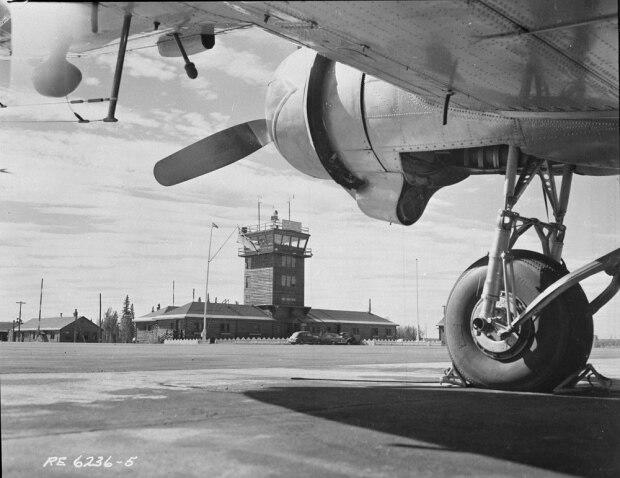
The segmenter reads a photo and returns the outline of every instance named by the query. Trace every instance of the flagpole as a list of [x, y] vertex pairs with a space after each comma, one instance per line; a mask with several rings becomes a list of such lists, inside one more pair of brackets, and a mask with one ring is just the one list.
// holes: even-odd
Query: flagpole
[[416, 336], [416, 341], [420, 342], [420, 336], [419, 338], [420, 333], [419, 314], [419, 289], [418, 268], [418, 260], [416, 257], [415, 261], [416, 267], [416, 321], [417, 325]]
[[208, 253], [208, 257], [206, 277], [205, 296], [204, 306], [203, 311], [203, 322], [202, 339], [203, 343], [206, 343], [207, 321], [208, 296], [209, 273], [211, 258], [211, 249], [213, 228], [215, 224], [212, 223], [210, 231], [210, 235]]
[[41, 332], [40, 333], [41, 313], [42, 304], [43, 284], [43, 278], [41, 279], [40, 294], [39, 310], [38, 317], [37, 338], [37, 340], [40, 340]]

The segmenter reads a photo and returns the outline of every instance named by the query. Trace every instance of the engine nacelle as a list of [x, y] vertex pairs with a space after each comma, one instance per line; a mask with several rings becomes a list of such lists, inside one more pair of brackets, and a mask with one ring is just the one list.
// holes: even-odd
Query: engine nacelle
[[[266, 117], [270, 135], [277, 149], [288, 162], [297, 169], [315, 178], [332, 179], [343, 187], [355, 198], [360, 209], [371, 217], [406, 225], [412, 224], [419, 219], [433, 193], [443, 186], [461, 181], [470, 174], [465, 170], [457, 168], [448, 161], [422, 155], [410, 156], [411, 151], [419, 151], [416, 131], [404, 131], [418, 126], [423, 133], [429, 122], [434, 122], [434, 129], [441, 128], [441, 113], [436, 114], [436, 109], [421, 112], [432, 113], [429, 118], [404, 113], [405, 122], [401, 116], [402, 106], [420, 109], [420, 105], [410, 101], [394, 106], [403, 95], [413, 96], [393, 86], [375, 79], [355, 69], [328, 59], [310, 50], [300, 49], [287, 58], [276, 71], [274, 79], [269, 85], [266, 101]], [[464, 142], [461, 147], [481, 146], [479, 134], [475, 143]], [[369, 107], [374, 112], [369, 116]]]

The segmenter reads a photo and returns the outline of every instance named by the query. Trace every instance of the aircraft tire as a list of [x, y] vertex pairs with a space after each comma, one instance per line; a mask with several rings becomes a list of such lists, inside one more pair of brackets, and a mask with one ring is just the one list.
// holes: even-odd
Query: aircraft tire
[[[446, 309], [446, 320], [445, 329], [447, 348], [454, 365], [467, 381], [476, 387], [517, 391], [540, 392], [550, 392], [565, 379], [585, 366], [591, 350], [593, 339], [593, 324], [588, 301], [580, 285], [573, 286], [545, 308], [537, 321], [525, 323], [520, 331], [523, 342], [512, 356], [493, 355], [481, 347], [471, 326], [473, 311], [480, 298], [486, 275], [488, 260], [485, 256], [467, 269], [457, 281], [449, 297]], [[566, 267], [539, 253], [525, 250], [512, 250], [515, 281], [515, 296], [526, 306], [543, 290], [568, 272]]]

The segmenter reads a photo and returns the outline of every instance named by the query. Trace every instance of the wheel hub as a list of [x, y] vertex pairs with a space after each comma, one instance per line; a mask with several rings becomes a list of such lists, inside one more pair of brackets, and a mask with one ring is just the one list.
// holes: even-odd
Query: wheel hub
[[[533, 325], [530, 320], [518, 328], [513, 332], [502, 339], [502, 335], [509, 325], [506, 312], [507, 302], [506, 297], [504, 292], [495, 305], [493, 319], [481, 319], [483, 301], [479, 300], [472, 312], [470, 320], [470, 328], [474, 342], [483, 353], [495, 359], [509, 359], [519, 354], [523, 349], [531, 336]], [[513, 317], [525, 310], [526, 306], [519, 298], [511, 296], [511, 311]]]

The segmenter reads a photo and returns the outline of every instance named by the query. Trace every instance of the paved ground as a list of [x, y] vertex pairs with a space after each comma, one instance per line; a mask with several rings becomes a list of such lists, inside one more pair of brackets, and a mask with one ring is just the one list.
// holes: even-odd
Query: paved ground
[[[437, 386], [438, 378], [450, 362], [443, 347], [212, 345], [191, 346], [68, 344], [1, 344], [0, 349], [0, 382], [3, 476], [231, 476], [559, 476], [620, 476], [620, 392], [605, 396], [557, 396], [493, 392]], [[620, 350], [598, 349], [590, 360], [605, 375], [620, 378]], [[50, 466], [50, 457], [64, 457], [65, 466]]]

